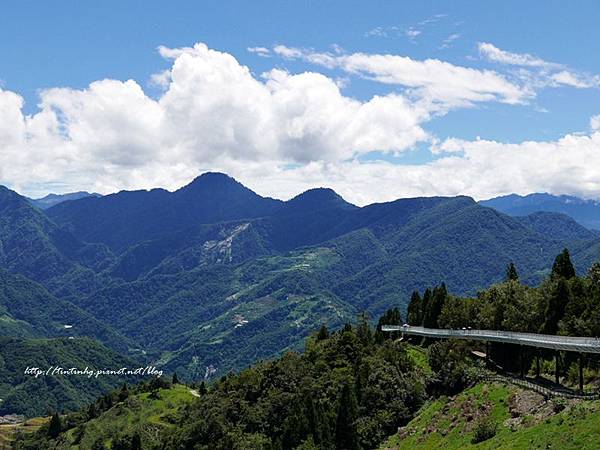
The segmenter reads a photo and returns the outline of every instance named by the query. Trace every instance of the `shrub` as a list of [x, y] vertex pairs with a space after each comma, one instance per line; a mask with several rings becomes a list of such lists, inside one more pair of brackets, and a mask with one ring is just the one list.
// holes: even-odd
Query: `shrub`
[[472, 439], [472, 443], [475, 444], [488, 440], [495, 436], [497, 432], [497, 423], [490, 417], [484, 417], [477, 422], [474, 429], [474, 434]]

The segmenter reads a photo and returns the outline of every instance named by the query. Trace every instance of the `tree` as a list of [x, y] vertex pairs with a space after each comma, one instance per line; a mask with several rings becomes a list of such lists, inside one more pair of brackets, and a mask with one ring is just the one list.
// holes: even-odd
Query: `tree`
[[326, 325], [324, 323], [319, 330], [319, 331], [316, 338], [317, 338], [318, 341], [321, 341], [326, 339], [329, 338], [329, 332]]
[[431, 288], [426, 288], [425, 292], [424, 293], [422, 301], [421, 314], [421, 321], [420, 325], [423, 325], [424, 318], [425, 314], [429, 307], [432, 297], [432, 293], [430, 289]]
[[48, 436], [53, 439], [55, 439], [60, 433], [62, 429], [62, 425], [60, 416], [56, 411], [52, 416], [49, 423], [48, 432]]
[[376, 330], [375, 337], [375, 342], [380, 343], [387, 339], [397, 339], [401, 333], [397, 332], [382, 332], [382, 325], [401, 325], [402, 321], [400, 310], [396, 307], [397, 308], [389, 309], [379, 318]]
[[423, 302], [420, 296], [418, 291], [414, 291], [411, 296], [411, 298], [407, 310], [407, 323], [410, 325], [419, 326], [422, 324], [423, 318], [422, 304]]
[[126, 383], [125, 382], [122, 386], [120, 391], [118, 395], [118, 401], [121, 402], [127, 399], [129, 395], [129, 393], [128, 388]]
[[570, 302], [570, 290], [567, 282], [564, 278], [560, 278], [556, 284], [555, 288], [552, 291], [547, 301], [545, 313], [545, 321], [542, 330], [544, 334], [556, 334], [558, 331], [558, 322], [564, 317], [566, 305]]
[[356, 332], [358, 338], [360, 342], [364, 345], [371, 345], [373, 337], [372, 331], [368, 321], [368, 317], [366, 313], [362, 312], [359, 316]]
[[598, 286], [600, 285], [600, 262], [595, 262], [591, 267], [588, 272], [588, 278], [590, 282], [593, 287]]
[[429, 328], [438, 328], [439, 326], [438, 320], [447, 298], [447, 291], [446, 287], [443, 282], [441, 285], [435, 288], [431, 296], [431, 300], [428, 302], [426, 311], [424, 311], [424, 315], [423, 326]]
[[206, 395], [207, 391], [206, 385], [204, 381], [202, 381], [198, 389], [199, 395], [203, 396]]
[[177, 375], [175, 371], [173, 374], [172, 380], [172, 384], [174, 384], [172, 385], [179, 384], [178, 376]]
[[519, 280], [519, 276], [515, 266], [513, 262], [509, 262], [511, 263], [507, 266], [505, 280], [508, 281], [517, 281]]
[[352, 450], [359, 450], [357, 428], [356, 430], [357, 409], [357, 403], [355, 395], [349, 383], [345, 383], [342, 388], [339, 401], [336, 423], [335, 441], [337, 449]]
[[576, 273], [570, 257], [569, 251], [565, 248], [559, 255], [557, 255], [553, 264], [551, 276], [552, 279], [560, 278], [569, 279], [575, 277]]

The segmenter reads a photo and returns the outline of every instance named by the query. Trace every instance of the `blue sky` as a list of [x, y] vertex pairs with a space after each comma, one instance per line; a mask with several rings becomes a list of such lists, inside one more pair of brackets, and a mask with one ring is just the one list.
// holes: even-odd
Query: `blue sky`
[[[343, 97], [366, 103], [375, 96], [403, 95], [416, 103], [420, 86], [383, 82], [367, 68], [355, 73], [342, 59], [331, 64], [315, 64], [314, 56], [393, 55], [419, 62], [433, 59], [463, 68], [492, 72], [523, 91], [516, 101], [509, 100], [504, 91], [495, 92], [496, 100], [479, 100], [460, 106], [443, 98], [443, 110], [428, 109], [426, 118], [418, 118], [418, 124], [429, 136], [406, 144], [395, 143], [379, 151], [381, 138], [364, 150], [319, 159], [317, 147], [310, 156], [300, 155], [298, 149], [267, 158], [281, 172], [267, 183], [255, 164], [261, 162], [260, 150], [241, 156], [194, 158], [193, 171], [223, 168], [267, 194], [277, 194], [266, 187], [280, 181], [283, 198], [314, 182], [333, 185], [359, 203], [386, 198], [385, 191], [358, 195], [354, 190], [365, 177], [341, 180], [342, 167], [322, 166], [351, 161], [355, 165], [377, 161], [389, 164], [423, 166], [420, 173], [400, 173], [420, 188], [393, 191], [392, 195], [467, 193], [476, 196], [504, 193], [512, 187], [503, 182], [492, 186], [471, 187], [466, 181], [456, 186], [430, 186], [421, 180], [428, 176], [424, 167], [441, 158], [474, 158], [465, 147], [448, 154], [431, 148], [452, 139], [474, 144], [479, 140], [515, 145], [527, 141], [556, 143], [568, 135], [590, 134], [590, 119], [600, 113], [599, 81], [600, 3], [596, 1], [578, 1], [575, 6], [556, 1], [450, 2], [350, 2], [346, 1], [282, 2], [153, 1], [101, 2], [55, 1], [51, 2], [13, 1], [3, 3], [0, 19], [0, 77], [2, 90], [18, 95], [25, 101], [20, 110], [23, 118], [40, 113], [41, 92], [55, 88], [68, 88], [72, 91], [85, 91], [95, 80], [134, 80], [149, 98], [159, 102], [167, 88], [151, 82], [152, 75], [171, 68], [177, 58], [160, 56], [157, 49], [160, 45], [170, 49], [193, 47], [197, 42], [236, 59], [241, 66], [247, 66], [256, 80], [263, 80], [260, 75], [276, 68], [293, 75], [314, 71], [337, 83]], [[80, 152], [59, 169], [39, 167], [30, 179], [23, 173], [0, 171], [0, 182], [34, 195], [50, 190], [91, 189], [106, 191], [162, 184], [174, 188], [167, 180], [180, 184], [192, 173], [187, 171], [175, 178], [167, 172], [157, 175], [157, 169], [103, 154], [78, 168], [76, 163], [87, 150], [75, 150], [77, 133], [71, 128], [79, 119], [55, 98], [47, 108], [59, 117], [61, 133], [69, 134], [68, 149], [35, 139], [26, 142], [27, 152], [56, 151], [57, 159]], [[545, 173], [537, 184], [524, 184], [516, 173], [514, 191], [544, 190], [593, 197], [600, 196], [600, 185], [550, 184]], [[544, 63], [513, 64], [482, 50], [482, 42], [510, 57], [526, 55]], [[305, 170], [296, 174], [297, 183], [282, 186], [288, 175], [280, 168], [301, 165]], [[574, 76], [578, 82], [556, 83], [548, 78], [564, 71]], [[277, 45], [298, 51], [294, 57], [275, 51]], [[321, 164], [320, 175], [308, 171], [311, 164]], [[247, 50], [259, 47], [268, 49], [268, 55]], [[93, 163], [102, 167], [96, 174], [88, 169]], [[371, 189], [375, 179], [364, 183], [360, 189]], [[400, 174], [385, 173], [388, 180]], [[584, 179], [593, 179], [595, 174], [585, 174]]]

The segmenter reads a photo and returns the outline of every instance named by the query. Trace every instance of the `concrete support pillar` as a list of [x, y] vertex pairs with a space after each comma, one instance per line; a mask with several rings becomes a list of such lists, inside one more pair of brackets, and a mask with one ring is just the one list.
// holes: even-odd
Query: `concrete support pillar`
[[519, 347], [519, 351], [520, 369], [520, 378], [524, 378], [524, 364], [523, 347], [521, 344]]
[[556, 384], [559, 384], [559, 352], [557, 351], [555, 355], [555, 380]]
[[579, 390], [582, 394], [583, 392], [583, 355], [581, 352], [579, 355]]
[[540, 378], [540, 360], [539, 349], [536, 353], [536, 378]]

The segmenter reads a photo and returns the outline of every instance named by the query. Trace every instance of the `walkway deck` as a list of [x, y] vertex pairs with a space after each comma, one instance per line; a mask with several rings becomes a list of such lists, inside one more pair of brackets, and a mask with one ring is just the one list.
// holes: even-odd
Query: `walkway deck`
[[529, 333], [513, 332], [490, 330], [446, 329], [435, 329], [405, 325], [401, 326], [389, 325], [382, 325], [382, 331], [391, 332], [399, 332], [410, 335], [414, 335], [435, 338], [449, 338], [475, 340], [494, 342], [499, 342], [543, 348], [584, 353], [593, 353], [600, 354], [600, 338], [579, 337], [548, 335]]

